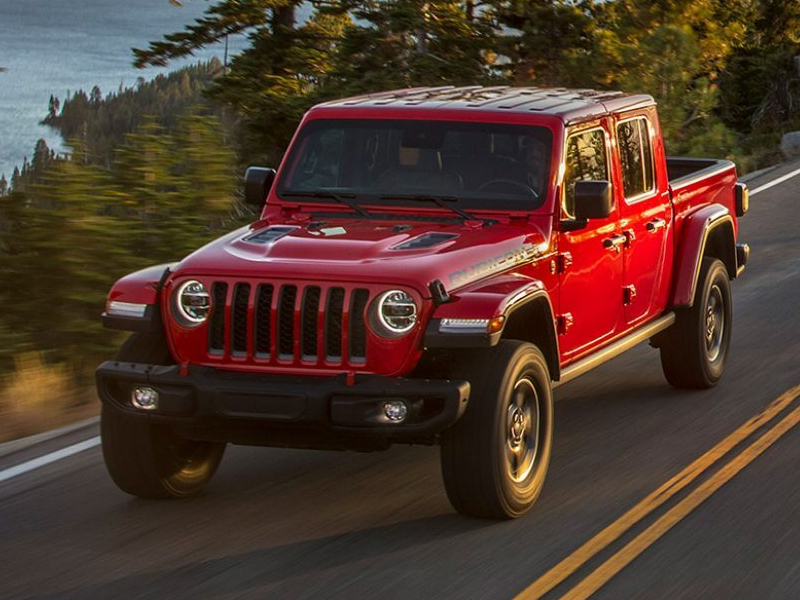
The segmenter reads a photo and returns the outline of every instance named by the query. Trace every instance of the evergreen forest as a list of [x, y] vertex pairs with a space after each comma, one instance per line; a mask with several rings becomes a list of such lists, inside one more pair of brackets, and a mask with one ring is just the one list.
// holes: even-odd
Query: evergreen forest
[[[224, 64], [216, 59], [108, 93], [96, 88], [57, 98], [42, 107], [43, 121], [59, 130], [71, 148], [68, 155], [56, 155], [40, 140], [29, 159], [0, 183], [0, 375], [10, 376], [19, 356], [35, 352], [49, 365], [65, 365], [74, 378], [90, 382], [93, 367], [120, 343], [120, 334], [102, 329], [99, 318], [108, 289], [119, 276], [150, 264], [178, 260], [208, 240], [253, 218], [241, 203], [241, 176], [249, 163], [276, 166], [303, 112], [318, 102], [354, 94], [413, 86], [482, 84], [615, 89], [652, 94], [657, 100], [669, 153], [730, 158], [745, 172], [780, 162], [779, 142], [783, 133], [800, 128], [800, 3], [781, 0], [314, 0], [213, 0], [198, 21], [132, 52], [136, 66], [162, 65], [232, 35], [247, 36], [246, 48]], [[308, 18], [298, 19], [300, 5], [313, 7]]]

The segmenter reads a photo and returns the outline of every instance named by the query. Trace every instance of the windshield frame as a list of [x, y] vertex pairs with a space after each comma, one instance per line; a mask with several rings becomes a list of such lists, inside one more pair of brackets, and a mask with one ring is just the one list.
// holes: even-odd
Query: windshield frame
[[[283, 158], [268, 204], [304, 205], [308, 204], [335, 205], [335, 200], [316, 197], [312, 197], [313, 191], [352, 194], [353, 188], [320, 187], [310, 191], [309, 198], [300, 200], [295, 197], [283, 197], [282, 193], [306, 191], [292, 189], [287, 186], [289, 176], [296, 162], [300, 158], [304, 140], [310, 133], [310, 127], [320, 121], [348, 121], [361, 122], [369, 120], [379, 122], [422, 121], [475, 125], [494, 125], [518, 128], [541, 128], [549, 131], [551, 138], [551, 149], [549, 168], [542, 191], [545, 196], [535, 205], [518, 200], [500, 199], [491, 204], [482, 199], [468, 198], [459, 198], [454, 204], [471, 212], [541, 214], [552, 214], [560, 162], [560, 148], [563, 135], [563, 122], [556, 117], [548, 115], [530, 115], [522, 113], [497, 113], [457, 110], [376, 110], [332, 109], [317, 108], [307, 113]], [[361, 206], [382, 209], [396, 208], [401, 212], [433, 210], [444, 213], [444, 208], [423, 205], [418, 202], [393, 199], [380, 199], [387, 191], [381, 190], [378, 194], [358, 196], [354, 201]]]

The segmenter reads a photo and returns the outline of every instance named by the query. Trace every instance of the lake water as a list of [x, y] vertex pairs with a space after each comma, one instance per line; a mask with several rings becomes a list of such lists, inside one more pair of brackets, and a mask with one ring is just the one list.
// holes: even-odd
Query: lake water
[[[120, 85], [134, 85], [139, 77], [151, 78], [161, 72], [214, 56], [222, 58], [224, 51], [222, 44], [201, 51], [193, 59], [173, 62], [168, 69], [150, 68], [139, 70], [132, 67], [132, 47], [145, 47], [149, 41], [159, 39], [165, 34], [179, 30], [202, 14], [210, 3], [188, 0], [180, 7], [170, 4], [169, 0], [0, 0], [0, 66], [6, 69], [0, 73], [0, 172], [10, 176], [15, 165], [21, 165], [25, 156], [30, 157], [37, 139], [44, 138], [53, 149], [63, 149], [63, 142], [55, 131], [37, 124], [46, 115], [50, 94], [64, 98], [67, 92], [98, 85], [104, 94], [117, 90]], [[230, 41], [233, 48], [244, 46], [246, 39], [239, 37]]]

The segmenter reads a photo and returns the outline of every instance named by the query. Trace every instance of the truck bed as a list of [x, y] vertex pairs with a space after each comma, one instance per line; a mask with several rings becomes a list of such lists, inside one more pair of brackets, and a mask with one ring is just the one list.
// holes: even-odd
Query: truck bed
[[[676, 157], [666, 157], [669, 186], [673, 204], [676, 240], [680, 240], [683, 230], [684, 220], [692, 211], [704, 205], [715, 203], [728, 207], [732, 213], [735, 209], [734, 188], [737, 181], [736, 168], [732, 161], [700, 158]], [[738, 225], [734, 221], [734, 229]]]
[[732, 162], [724, 160], [702, 158], [680, 157], [666, 157], [666, 162], [669, 182], [672, 187], [681, 187], [687, 184], [691, 180], [705, 178], [716, 172], [727, 170], [729, 168], [735, 168]]

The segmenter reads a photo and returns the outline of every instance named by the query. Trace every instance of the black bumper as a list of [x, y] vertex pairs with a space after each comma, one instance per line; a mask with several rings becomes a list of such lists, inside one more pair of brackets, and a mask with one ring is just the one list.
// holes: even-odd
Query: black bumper
[[[456, 422], [466, 408], [470, 389], [469, 383], [463, 381], [390, 378], [378, 376], [357, 376], [353, 384], [348, 386], [345, 376], [325, 377], [302, 377], [241, 373], [202, 367], [190, 367], [187, 376], [181, 376], [179, 366], [162, 366], [110, 361], [102, 364], [96, 371], [97, 388], [100, 398], [106, 406], [134, 417], [173, 425], [185, 435], [197, 439], [270, 446], [340, 449], [382, 449], [395, 442], [412, 443], [432, 443], [436, 435]], [[130, 400], [134, 385], [147, 385], [159, 393], [158, 408], [151, 410], [134, 408]], [[388, 422], [383, 414], [382, 403], [388, 399], [404, 400], [409, 409], [408, 418], [401, 424]]]

